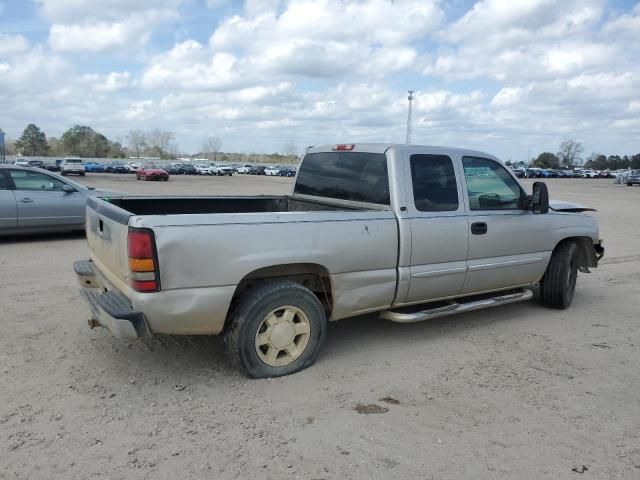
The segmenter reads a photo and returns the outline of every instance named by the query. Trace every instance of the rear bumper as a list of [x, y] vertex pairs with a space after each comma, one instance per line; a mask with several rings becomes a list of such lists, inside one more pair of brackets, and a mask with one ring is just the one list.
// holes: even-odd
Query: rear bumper
[[97, 324], [107, 329], [115, 336], [127, 338], [138, 338], [149, 333], [145, 318], [142, 313], [134, 310], [128, 298], [99, 275], [93, 263], [89, 260], [83, 260], [74, 262], [74, 269], [81, 288], [81, 295], [90, 308], [91, 316], [89, 323], [92, 327]]

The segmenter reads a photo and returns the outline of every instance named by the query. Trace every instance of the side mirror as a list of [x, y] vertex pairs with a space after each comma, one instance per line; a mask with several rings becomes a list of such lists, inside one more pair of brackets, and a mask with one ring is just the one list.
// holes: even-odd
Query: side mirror
[[67, 193], [72, 193], [77, 191], [72, 187], [69, 185], [66, 184], [62, 186], [62, 191], [66, 192]]
[[532, 208], [534, 213], [539, 214], [544, 214], [548, 213], [549, 209], [549, 196], [547, 187], [544, 182], [534, 182], [533, 186], [532, 203], [531, 201]]

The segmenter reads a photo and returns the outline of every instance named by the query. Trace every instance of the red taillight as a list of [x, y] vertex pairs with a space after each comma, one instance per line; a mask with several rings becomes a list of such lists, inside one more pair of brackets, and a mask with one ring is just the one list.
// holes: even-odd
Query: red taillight
[[350, 151], [354, 149], [355, 148], [355, 144], [340, 144], [332, 146], [333, 151]]
[[141, 229], [130, 229], [128, 235], [128, 253], [130, 258], [146, 259], [153, 258], [153, 234], [151, 230]]
[[152, 231], [147, 229], [138, 229], [130, 228], [128, 234], [128, 246], [129, 266], [131, 274], [131, 285], [133, 289], [139, 292], [153, 292], [159, 290], [157, 266], [156, 261], [154, 236]]

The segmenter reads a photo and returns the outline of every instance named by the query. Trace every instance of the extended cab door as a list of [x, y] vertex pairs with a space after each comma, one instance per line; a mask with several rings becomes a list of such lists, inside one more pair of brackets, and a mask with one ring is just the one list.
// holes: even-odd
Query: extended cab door
[[551, 252], [545, 250], [548, 238], [550, 215], [535, 215], [531, 210], [523, 208], [523, 198], [527, 195], [514, 177], [498, 162], [492, 159], [472, 156], [463, 156], [462, 161], [468, 198], [469, 238], [468, 273], [462, 293], [474, 293], [537, 282], [544, 273]]
[[416, 303], [460, 294], [466, 275], [466, 265], [468, 246], [469, 228], [463, 200], [463, 193], [459, 176], [455, 164], [458, 160], [443, 152], [442, 154], [426, 154], [411, 153], [405, 160], [405, 167], [408, 171], [406, 176], [409, 187], [408, 203], [411, 238], [411, 260], [409, 285], [405, 303]]
[[13, 192], [9, 187], [9, 180], [5, 176], [5, 171], [0, 170], [0, 232], [4, 229], [14, 229], [17, 225], [17, 209], [15, 197]]

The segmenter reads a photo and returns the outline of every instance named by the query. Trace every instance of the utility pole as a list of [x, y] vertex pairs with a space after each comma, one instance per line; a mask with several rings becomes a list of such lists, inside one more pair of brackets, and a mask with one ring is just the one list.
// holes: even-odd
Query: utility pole
[[0, 127], [0, 163], [5, 163], [5, 133]]
[[414, 97], [413, 95], [415, 91], [410, 89], [408, 92], [408, 99], [409, 103], [408, 108], [408, 112], [406, 130], [406, 144], [411, 144], [412, 132], [412, 104]]

